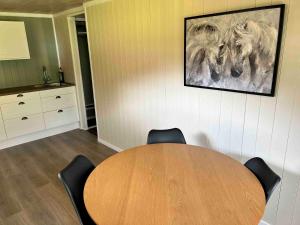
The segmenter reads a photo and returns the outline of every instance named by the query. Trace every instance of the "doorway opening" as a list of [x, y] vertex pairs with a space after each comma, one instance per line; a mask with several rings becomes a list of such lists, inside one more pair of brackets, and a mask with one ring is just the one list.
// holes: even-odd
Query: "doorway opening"
[[75, 74], [75, 77], [78, 95], [78, 99], [80, 111], [81, 128], [87, 130], [96, 135], [97, 135], [97, 125], [94, 96], [93, 83], [90, 61], [88, 41], [85, 14], [83, 13], [69, 18], [71, 41], [72, 54]]

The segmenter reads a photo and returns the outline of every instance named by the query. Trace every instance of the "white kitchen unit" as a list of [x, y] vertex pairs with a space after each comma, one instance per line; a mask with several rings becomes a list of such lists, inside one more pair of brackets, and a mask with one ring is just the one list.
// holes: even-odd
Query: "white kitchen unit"
[[69, 124], [78, 121], [78, 115], [77, 108], [75, 107], [67, 107], [69, 108], [65, 108], [49, 112], [44, 113], [44, 117], [46, 126], [48, 129], [61, 126], [65, 124]]
[[41, 92], [40, 94], [42, 102], [43, 111], [45, 122], [46, 128], [48, 129], [61, 126], [65, 124], [75, 123], [73, 122], [79, 121], [78, 112], [76, 105], [76, 97], [74, 93], [74, 87], [67, 87], [69, 88], [64, 88], [57, 90], [49, 90]]
[[76, 106], [76, 100], [73, 87], [69, 87], [67, 88], [63, 88], [59, 90], [52, 90], [42, 91], [40, 94], [42, 102], [43, 110], [43, 112], [47, 112], [61, 109]]
[[21, 93], [9, 95], [3, 96], [0, 97], [0, 105], [2, 105], [6, 103], [19, 102], [24, 100], [33, 99], [39, 99], [40, 97], [40, 96], [39, 92], [29, 92], [27, 93]]
[[25, 116], [23, 116], [12, 119], [5, 120], [5, 130], [8, 138], [13, 138], [24, 135], [29, 134], [40, 131], [45, 129], [45, 127], [43, 119], [43, 115], [41, 113], [39, 114], [33, 114]]
[[0, 107], [1, 111], [0, 116], [0, 149], [9, 147], [49, 136], [79, 128], [79, 121], [75, 90], [75, 86], [61, 87], [48, 90], [35, 91], [26, 93], [21, 93], [10, 95], [0, 97]]
[[1, 105], [2, 116], [4, 121], [9, 119], [20, 118], [25, 115], [29, 115], [40, 114], [42, 113], [41, 102], [39, 98], [35, 98], [37, 99], [31, 99], [23, 100], [15, 102], [6, 103]]

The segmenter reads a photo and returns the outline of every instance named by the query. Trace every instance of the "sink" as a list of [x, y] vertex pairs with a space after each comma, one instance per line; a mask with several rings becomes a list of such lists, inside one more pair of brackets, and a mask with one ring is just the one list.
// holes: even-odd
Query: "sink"
[[54, 83], [49, 83], [47, 84], [40, 84], [34, 85], [35, 88], [50, 87], [56, 87], [63, 86], [66, 84]]

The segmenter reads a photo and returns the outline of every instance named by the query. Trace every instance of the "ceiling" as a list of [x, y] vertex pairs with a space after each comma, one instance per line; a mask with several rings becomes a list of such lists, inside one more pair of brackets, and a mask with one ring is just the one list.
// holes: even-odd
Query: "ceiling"
[[0, 12], [11, 12], [32, 13], [41, 13], [52, 14], [57, 13], [62, 11], [80, 6], [83, 4], [84, 0], [0, 0]]

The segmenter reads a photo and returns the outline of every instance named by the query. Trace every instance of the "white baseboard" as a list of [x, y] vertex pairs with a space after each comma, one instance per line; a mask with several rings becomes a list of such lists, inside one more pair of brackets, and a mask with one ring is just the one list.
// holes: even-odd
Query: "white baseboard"
[[260, 225], [272, 225], [262, 220], [259, 224]]
[[118, 152], [120, 152], [124, 150], [120, 148], [104, 140], [99, 137], [98, 138], [98, 142]]
[[11, 147], [15, 146], [29, 142], [44, 138], [55, 135], [73, 130], [79, 128], [79, 124], [78, 122], [60, 127], [55, 128], [51, 129], [45, 130], [31, 134], [26, 135], [15, 138], [10, 139], [0, 142], [0, 150]]

